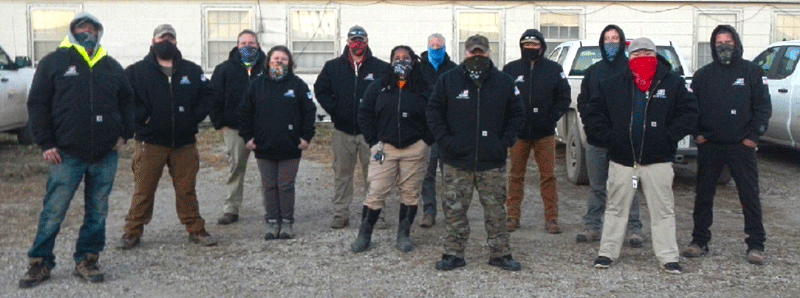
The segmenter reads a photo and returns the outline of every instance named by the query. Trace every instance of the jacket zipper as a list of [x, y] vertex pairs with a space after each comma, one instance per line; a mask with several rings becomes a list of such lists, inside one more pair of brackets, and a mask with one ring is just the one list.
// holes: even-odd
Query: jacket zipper
[[481, 97], [481, 87], [480, 85], [477, 89], [478, 97], [477, 95], [477, 100], [476, 133], [476, 144], [475, 156], [474, 171], [477, 171], [477, 167], [479, 159], [479, 142], [481, 134], [480, 127], [480, 119]]
[[[167, 76], [170, 93], [171, 111], [172, 128], [171, 135], [172, 147], [174, 148], [176, 143], [175, 140], [175, 129], [176, 125], [175, 124], [176, 120], [175, 113], [175, 106], [173, 88], [171, 83], [172, 79], [172, 77], [171, 76]], [[173, 74], [174, 76], [174, 71]]]
[[[359, 106], [359, 99], [357, 98], [358, 80], [358, 66], [356, 62], [353, 62], [354, 72], [355, 76], [354, 83], [354, 94], [353, 98], [354, 102], [354, 107], [355, 111], [357, 111]], [[355, 124], [353, 130], [353, 135], [356, 135], [358, 125], [357, 112], [353, 114], [354, 118], [354, 122]]]
[[402, 88], [399, 88], [398, 100], [397, 105], [397, 122], [398, 140], [397, 144], [401, 147], [403, 146], [402, 141], [401, 124], [400, 124], [402, 117], [401, 111], [402, 95]]
[[[533, 80], [535, 65], [534, 63], [531, 63], [530, 67], [529, 86], [529, 105], [532, 109], [533, 105], [532, 97], [533, 89]], [[528, 127], [528, 136], [529, 138], [533, 131], [532, 127], [534, 124], [532, 121]], [[533, 112], [531, 111], [526, 111], [526, 116], [529, 112]]]
[[[633, 117], [631, 117], [629, 128], [629, 137], [631, 144], [633, 163], [634, 170], [641, 162], [643, 151], [645, 136], [647, 117], [647, 112], [649, 107], [649, 103], [652, 98], [652, 92], [647, 91], [646, 96], [645, 108], [643, 112], [642, 131], [642, 137], [638, 161], [637, 162], [632, 136]], [[654, 86], [652, 84], [650, 90], [656, 90], [661, 81], [659, 79]], [[634, 91], [635, 86], [631, 86], [632, 96], [633, 98], [635, 90]], [[631, 114], [633, 114], [633, 105], [631, 108]]]
[[[89, 79], [90, 85], [90, 111], [92, 115], [96, 118], [98, 116], [94, 114], [94, 109], [93, 105], [94, 103], [93, 84], [93, 71], [91, 66], [89, 67], [90, 75]], [[90, 124], [91, 140], [90, 159], [94, 161], [95, 136], [94, 127], [97, 123], [97, 119], [93, 119], [95, 120]]]

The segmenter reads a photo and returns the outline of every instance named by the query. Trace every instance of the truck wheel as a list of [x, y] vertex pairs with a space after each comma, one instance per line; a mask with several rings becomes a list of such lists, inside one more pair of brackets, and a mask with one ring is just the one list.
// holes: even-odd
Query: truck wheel
[[[568, 180], [574, 184], [581, 185], [585, 185], [589, 183], [585, 159], [585, 144], [583, 144], [578, 130], [579, 128], [575, 120], [571, 120], [570, 128], [567, 133], [566, 152], [565, 160], [566, 164], [566, 169]], [[574, 119], [575, 115], [570, 113], [570, 118]]]
[[17, 130], [15, 132], [17, 136], [18, 142], [23, 145], [30, 145], [34, 143], [32, 132], [30, 127], [30, 123], [29, 123], [24, 126], [24, 127]]
[[719, 185], [725, 185], [732, 180], [732, 177], [730, 171], [726, 165], [722, 170], [718, 180], [717, 183]]

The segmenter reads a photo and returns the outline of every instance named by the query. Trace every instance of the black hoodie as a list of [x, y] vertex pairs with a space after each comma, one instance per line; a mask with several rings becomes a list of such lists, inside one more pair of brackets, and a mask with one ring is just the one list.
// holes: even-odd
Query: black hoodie
[[215, 92], [215, 97], [212, 109], [210, 115], [212, 123], [216, 129], [227, 127], [238, 130], [240, 125], [239, 121], [238, 108], [242, 100], [243, 94], [249, 83], [258, 76], [265, 72], [266, 55], [260, 48], [257, 60], [249, 72], [242, 62], [238, 47], [234, 47], [229, 54], [229, 59], [219, 64], [215, 69], [211, 78], [210, 85]]
[[[577, 97], [577, 106], [585, 131], [588, 131], [589, 127], [603, 124], [591, 123], [591, 119], [585, 117], [589, 105], [591, 104], [589, 100], [597, 90], [600, 81], [621, 72], [629, 71], [628, 64], [628, 59], [625, 53], [625, 35], [621, 28], [612, 24], [605, 27], [601, 33], [599, 41], [599, 49], [601, 53], [602, 60], [595, 63], [585, 70], [583, 79], [581, 83], [580, 93]], [[604, 34], [611, 29], [616, 30], [620, 36], [621, 45], [613, 61], [608, 57], [604, 49]], [[593, 146], [606, 147], [609, 146], [593, 136], [587, 133], [587, 142]]]
[[[698, 126], [694, 134], [703, 136], [709, 143], [730, 144], [737, 144], [748, 138], [756, 143], [766, 131], [772, 109], [766, 77], [761, 68], [755, 64], [742, 58], [743, 47], [738, 34], [733, 27], [726, 25], [719, 25], [713, 32], [710, 40], [712, 57], [715, 61], [702, 67], [695, 73], [691, 87], [697, 95], [700, 115], [698, 119]], [[732, 34], [735, 44], [733, 59], [729, 65], [722, 65], [716, 53], [715, 40], [717, 35], [726, 31]]]
[[[515, 79], [515, 93], [525, 105], [526, 123], [525, 127], [517, 136], [522, 139], [534, 140], [553, 135], [555, 131], [555, 125], [568, 109], [571, 102], [570, 87], [562, 68], [562, 66], [542, 56], [532, 64], [523, 58], [509, 63], [503, 68], [503, 72]], [[541, 52], [545, 54], [547, 47], [544, 37], [538, 30], [528, 28], [519, 40], [527, 36], [534, 36], [542, 42]]]
[[[631, 70], [625, 71], [600, 81], [597, 91], [592, 93], [591, 104], [584, 116], [592, 126], [586, 126], [586, 134], [608, 146], [610, 160], [625, 166], [633, 166], [635, 162], [645, 165], [672, 161], [677, 147], [677, 142], [693, 131], [697, 118], [697, 101], [693, 93], [686, 89], [685, 79], [671, 72], [670, 62], [659, 55], [657, 59], [658, 65], [648, 92], [643, 123], [632, 123], [632, 115], [634, 92], [642, 92], [635, 86]], [[632, 125], [643, 125], [643, 132], [641, 158], [636, 162], [631, 137]]]

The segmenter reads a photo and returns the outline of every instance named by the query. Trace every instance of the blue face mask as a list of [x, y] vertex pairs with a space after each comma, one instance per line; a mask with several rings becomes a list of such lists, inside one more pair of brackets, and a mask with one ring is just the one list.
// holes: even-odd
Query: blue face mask
[[429, 47], [428, 48], [428, 56], [427, 56], [429, 61], [434, 67], [434, 68], [438, 69], [438, 66], [443, 62], [446, 50], [446, 46], [442, 44], [442, 47], [438, 49], [433, 49]]
[[608, 58], [609, 62], [613, 62], [620, 48], [620, 43], [613, 42], [603, 43], [605, 54], [606, 52], [606, 57]]
[[83, 32], [79, 33], [73, 35], [80, 46], [81, 45], [88, 53], [91, 53], [94, 49], [97, 44], [97, 36], [87, 31]]
[[239, 51], [242, 62], [248, 65], [255, 63], [258, 57], [258, 48], [251, 46], [245, 46], [241, 48], [239, 48]]

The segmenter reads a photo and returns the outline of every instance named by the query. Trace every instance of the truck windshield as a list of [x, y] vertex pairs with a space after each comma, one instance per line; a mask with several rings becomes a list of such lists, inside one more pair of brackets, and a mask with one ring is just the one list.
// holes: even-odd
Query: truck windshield
[[[571, 69], [569, 75], [584, 75], [585, 71], [588, 67], [602, 59], [599, 47], [597, 46], [586, 46], [580, 48], [576, 56], [576, 60]], [[657, 54], [662, 56], [672, 65], [672, 72], [682, 76], [684, 75], [684, 71], [677, 55], [673, 47], [669, 46], [657, 46]]]

